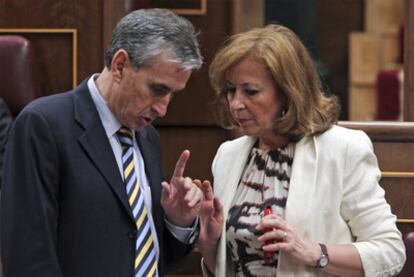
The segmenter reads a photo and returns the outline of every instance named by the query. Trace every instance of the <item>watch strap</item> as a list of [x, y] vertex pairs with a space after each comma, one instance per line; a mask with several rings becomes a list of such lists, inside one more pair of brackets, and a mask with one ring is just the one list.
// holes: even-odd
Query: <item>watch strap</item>
[[317, 259], [316, 267], [319, 268], [323, 268], [327, 266], [329, 262], [329, 257], [326, 245], [319, 243], [321, 250], [321, 254], [318, 260]]
[[325, 244], [319, 243], [319, 244], [321, 248], [322, 254], [325, 254], [323, 255], [328, 256], [327, 248]]

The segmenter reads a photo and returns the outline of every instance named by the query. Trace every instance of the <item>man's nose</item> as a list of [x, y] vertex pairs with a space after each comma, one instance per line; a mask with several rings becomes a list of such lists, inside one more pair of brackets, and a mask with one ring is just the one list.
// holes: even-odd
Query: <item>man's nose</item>
[[167, 95], [163, 97], [159, 99], [158, 99], [153, 103], [152, 108], [155, 113], [156, 113], [157, 117], [163, 117], [166, 115], [168, 107], [169, 104], [171, 99], [170, 95]]

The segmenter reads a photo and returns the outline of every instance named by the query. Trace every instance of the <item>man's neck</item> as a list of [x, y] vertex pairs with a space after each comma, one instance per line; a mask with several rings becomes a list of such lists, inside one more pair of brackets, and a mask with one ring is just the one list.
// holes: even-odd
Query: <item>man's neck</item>
[[105, 67], [99, 75], [95, 81], [96, 86], [99, 92], [104, 99], [106, 102], [108, 98], [109, 97], [111, 84], [112, 81], [111, 74], [110, 70]]

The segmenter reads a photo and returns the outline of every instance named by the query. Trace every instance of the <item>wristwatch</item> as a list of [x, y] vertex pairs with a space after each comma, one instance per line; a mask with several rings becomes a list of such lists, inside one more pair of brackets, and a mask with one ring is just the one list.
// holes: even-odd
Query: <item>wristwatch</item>
[[319, 244], [321, 248], [321, 255], [317, 261], [316, 266], [318, 268], [323, 268], [327, 266], [329, 262], [329, 258], [327, 250], [327, 247], [323, 244], [319, 243]]

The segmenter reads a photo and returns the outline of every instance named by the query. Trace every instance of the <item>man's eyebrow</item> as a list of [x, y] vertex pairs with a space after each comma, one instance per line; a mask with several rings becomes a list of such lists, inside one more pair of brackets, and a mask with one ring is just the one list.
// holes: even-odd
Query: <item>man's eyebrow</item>
[[171, 91], [171, 88], [168, 86], [164, 84], [160, 83], [150, 83], [150, 87], [153, 89], [161, 90], [167, 92]]

